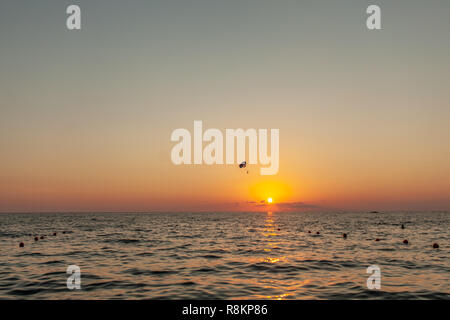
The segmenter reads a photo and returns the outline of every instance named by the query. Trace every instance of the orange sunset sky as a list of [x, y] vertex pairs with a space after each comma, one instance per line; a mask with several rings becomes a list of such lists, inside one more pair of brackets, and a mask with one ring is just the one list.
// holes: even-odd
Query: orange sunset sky
[[[141, 3], [137, 4], [79, 1], [84, 19], [82, 30], [69, 32], [65, 27], [65, 6], [56, 0], [39, 3], [10, 2], [0, 13], [0, 212], [79, 211], [137, 211], [372, 210], [450, 210], [450, 51], [448, 10], [432, 11], [422, 3], [412, 1], [407, 8], [391, 1], [383, 2], [383, 30], [369, 31], [365, 28], [365, 5], [346, 0], [338, 3], [253, 1], [195, 1], [188, 3]], [[169, 140], [173, 129], [185, 128], [193, 132], [193, 120], [202, 120], [204, 128], [280, 129], [280, 167], [277, 175], [261, 176], [258, 165], [250, 166], [248, 175], [236, 165], [173, 165], [169, 154], [175, 143]], [[260, 202], [270, 197], [275, 201], [270, 205]]]

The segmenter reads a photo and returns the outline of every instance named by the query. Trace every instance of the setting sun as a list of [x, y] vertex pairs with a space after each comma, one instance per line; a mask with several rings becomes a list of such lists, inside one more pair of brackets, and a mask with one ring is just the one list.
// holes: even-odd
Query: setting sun
[[269, 197], [267, 200], [268, 203], [272, 203], [273, 201], [273, 199]]

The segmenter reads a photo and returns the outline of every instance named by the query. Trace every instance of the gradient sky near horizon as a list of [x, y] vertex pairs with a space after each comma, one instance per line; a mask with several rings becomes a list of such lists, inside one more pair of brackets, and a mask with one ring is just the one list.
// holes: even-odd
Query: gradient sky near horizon
[[[247, 0], [131, 1], [32, 1], [2, 0], [0, 4], [0, 212], [49, 211], [266, 210], [268, 206], [252, 205], [271, 196], [282, 210], [310, 208], [338, 208], [346, 210], [450, 210], [450, 1], [391, 1], [289, 1]], [[202, 120], [204, 128], [280, 128], [280, 170], [276, 176], [260, 176], [258, 167], [250, 167], [248, 176], [233, 166], [175, 166], [170, 159], [170, 133], [177, 128], [193, 129], [193, 120]], [[366, 7], [377, 3], [382, 9], [382, 30], [370, 31], [366, 28]], [[66, 6], [77, 3], [81, 8], [82, 31], [66, 30]]]

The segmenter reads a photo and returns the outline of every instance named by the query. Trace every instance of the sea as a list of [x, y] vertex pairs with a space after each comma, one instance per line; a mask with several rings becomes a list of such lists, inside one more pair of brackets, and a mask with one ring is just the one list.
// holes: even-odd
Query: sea
[[156, 213], [0, 213], [0, 299], [260, 299], [450, 299], [450, 212], [231, 212], [227, 213], [189, 212]]

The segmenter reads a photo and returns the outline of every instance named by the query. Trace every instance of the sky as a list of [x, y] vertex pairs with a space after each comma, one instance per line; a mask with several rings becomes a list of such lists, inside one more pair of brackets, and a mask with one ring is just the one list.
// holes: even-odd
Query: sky
[[[357, 210], [450, 210], [450, 28], [450, 1], [355, 1], [190, 0], [186, 1], [48, 1], [2, 0], [0, 4], [0, 212], [85, 211], [150, 211]], [[249, 166], [247, 174], [233, 165], [173, 165], [170, 155], [175, 142], [170, 141], [171, 132], [179, 127], [193, 131], [193, 120], [201, 120], [205, 129], [280, 129], [280, 166], [277, 175], [261, 176], [257, 165]], [[370, 3], [381, 6], [382, 31], [366, 29], [366, 8]], [[81, 7], [81, 30], [68, 31], [66, 27], [66, 7], [75, 3]], [[261, 203], [273, 197], [274, 204]]]

